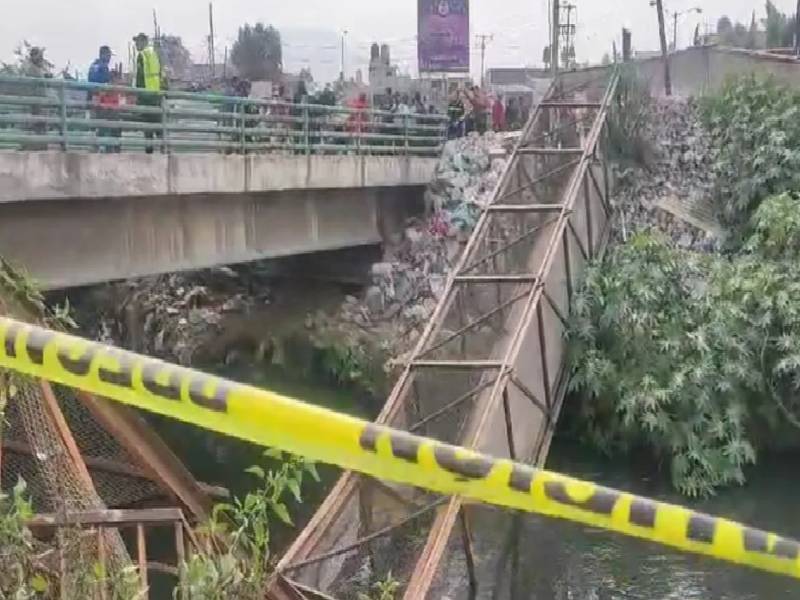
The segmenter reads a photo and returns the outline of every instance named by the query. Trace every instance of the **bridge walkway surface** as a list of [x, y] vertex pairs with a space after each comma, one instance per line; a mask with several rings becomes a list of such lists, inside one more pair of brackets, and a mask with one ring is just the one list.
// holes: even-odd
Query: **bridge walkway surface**
[[[564, 335], [572, 294], [587, 262], [603, 251], [610, 232], [609, 175], [602, 141], [607, 132], [606, 120], [616, 88], [617, 74], [608, 70], [556, 80], [531, 117], [496, 188], [448, 282], [445, 293], [377, 422], [490, 454], [541, 465], [545, 462], [564, 396], [568, 374]], [[271, 593], [274, 598], [355, 597], [372, 583], [390, 576], [400, 581], [405, 599], [473, 597], [482, 584], [478, 574], [506, 566], [480, 564], [472, 548], [481, 531], [473, 531], [472, 509], [460, 497], [447, 498], [349, 472], [343, 475], [325, 502], [279, 564]]]

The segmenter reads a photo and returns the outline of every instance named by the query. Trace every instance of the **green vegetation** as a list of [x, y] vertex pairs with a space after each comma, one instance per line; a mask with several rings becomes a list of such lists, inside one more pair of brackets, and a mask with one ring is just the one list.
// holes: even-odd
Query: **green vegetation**
[[731, 233], [728, 256], [706, 255], [678, 249], [654, 232], [638, 235], [628, 243], [613, 249], [604, 262], [590, 267], [585, 286], [575, 297], [569, 334], [575, 369], [571, 390], [580, 396], [578, 424], [592, 444], [609, 454], [648, 450], [670, 473], [674, 486], [688, 496], [707, 496], [724, 486], [744, 483], [746, 467], [755, 463], [760, 452], [771, 447], [793, 427], [800, 428], [800, 283], [800, 201], [794, 191], [800, 187], [800, 94], [770, 81], [750, 77], [730, 81], [718, 95], [704, 100], [703, 114], [716, 146], [715, 168], [719, 183], [716, 193], [717, 210]]
[[608, 121], [608, 150], [610, 159], [619, 163], [645, 166], [652, 154], [651, 141], [644, 136], [644, 128], [649, 118], [652, 105], [652, 99], [649, 92], [648, 83], [639, 76], [633, 67], [623, 66], [620, 70], [620, 77], [616, 93]]
[[246, 24], [239, 28], [238, 36], [233, 46], [231, 54], [231, 61], [236, 67], [241, 76], [250, 80], [275, 80], [282, 70], [282, 45], [280, 32], [272, 26], [267, 26], [259, 22], [253, 26]]
[[187, 578], [186, 588], [191, 599], [198, 600], [220, 600], [228, 598], [262, 599], [270, 575], [273, 558], [270, 552], [271, 528], [276, 521], [293, 525], [286, 502], [289, 495], [298, 503], [302, 502], [301, 492], [304, 476], [309, 475], [319, 480], [314, 464], [304, 459], [283, 454], [276, 450], [268, 450], [264, 457], [281, 462], [278, 470], [267, 472], [259, 466], [252, 466], [246, 471], [258, 480], [257, 488], [231, 504], [222, 504], [215, 507], [211, 520], [198, 531], [208, 542], [207, 552], [194, 554], [185, 567]]
[[[192, 554], [182, 567], [185, 577], [183, 591], [194, 600], [220, 600], [231, 598], [254, 600], [262, 598], [274, 564], [270, 549], [272, 528], [277, 522], [292, 525], [288, 501], [302, 502], [301, 490], [306, 476], [318, 479], [314, 463], [270, 449], [264, 456], [280, 465], [275, 470], [267, 471], [256, 465], [246, 471], [259, 482], [254, 490], [232, 503], [215, 506], [211, 520], [197, 529], [197, 535], [207, 546]], [[79, 531], [62, 533], [62, 550], [67, 557], [67, 571], [63, 574], [53, 570], [54, 551], [34, 538], [27, 524], [34, 513], [21, 480], [10, 496], [0, 495], [0, 599], [15, 600], [92, 597], [102, 585], [111, 600], [137, 600], [146, 596], [140, 587], [138, 574], [132, 565], [105, 570], [96, 560]], [[376, 587], [376, 600], [389, 600], [394, 597], [391, 577]]]
[[800, 91], [781, 85], [772, 79], [762, 79], [751, 76], [730, 80], [717, 95], [705, 99], [702, 106], [702, 115], [717, 152], [713, 166], [719, 182], [715, 199], [717, 212], [723, 224], [729, 227], [734, 246], [739, 246], [751, 216], [758, 208], [762, 200], [770, 196], [800, 189]]
[[43, 571], [35, 565], [34, 539], [26, 524], [33, 514], [32, 508], [25, 496], [25, 482], [19, 482], [10, 496], [0, 495], [0, 598], [10, 598], [24, 600], [35, 597], [36, 593], [45, 591], [49, 586], [49, 582]]
[[763, 436], [781, 427], [781, 416], [792, 411], [782, 405], [783, 393], [800, 382], [800, 269], [747, 254], [732, 261], [677, 250], [652, 235], [642, 234], [612, 253], [607, 263], [590, 268], [585, 288], [576, 296], [572, 335], [576, 373], [571, 386], [585, 397], [580, 415], [591, 441], [608, 453], [648, 446], [661, 461], [668, 462], [674, 486], [689, 496], [707, 496], [720, 486], [745, 482], [744, 467], [756, 461], [757, 450], [770, 441]]
[[368, 594], [358, 593], [358, 600], [395, 600], [401, 585], [393, 576], [390, 571], [385, 578], [375, 583]]

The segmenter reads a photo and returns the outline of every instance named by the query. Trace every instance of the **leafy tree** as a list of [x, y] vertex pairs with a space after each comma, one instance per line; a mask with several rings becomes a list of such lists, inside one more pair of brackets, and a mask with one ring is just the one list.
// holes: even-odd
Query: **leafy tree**
[[767, 0], [766, 5], [766, 19], [764, 20], [767, 36], [767, 48], [773, 48], [784, 47], [792, 45], [794, 34], [794, 29], [795, 17], [789, 18], [777, 8], [771, 0]]
[[786, 260], [794, 263], [800, 257], [800, 201], [796, 193], [784, 193], [767, 199], [762, 203], [752, 219], [750, 231], [751, 235], [745, 247], [748, 252], [761, 255], [771, 260]]
[[756, 49], [757, 45], [757, 41], [758, 27], [756, 20], [755, 11], [753, 11], [752, 15], [750, 28], [748, 34], [746, 45], [746, 49]]
[[758, 26], [754, 10], [749, 28], [745, 24], [738, 22], [734, 23], [729, 17], [725, 16], [721, 17], [717, 24], [717, 33], [722, 44], [726, 46], [732, 47], [753, 49], [757, 47], [758, 43]]
[[306, 82], [308, 84], [314, 83], [314, 78], [310, 68], [305, 67], [300, 70], [299, 79]]
[[727, 36], [733, 33], [733, 24], [731, 20], [728, 16], [723, 16], [719, 18], [717, 25], [717, 34], [723, 37]]
[[[657, 459], [668, 466], [674, 486], [689, 496], [705, 496], [726, 485], [744, 483], [744, 466], [756, 462], [757, 454], [787, 422], [800, 426], [797, 402], [800, 390], [800, 269], [795, 261], [767, 259], [779, 236], [770, 244], [763, 243], [779, 225], [771, 218], [781, 212], [765, 210], [756, 226], [763, 236], [752, 241], [751, 252], [730, 260], [677, 250], [651, 234], [642, 234], [613, 251], [608, 262], [589, 268], [585, 289], [576, 296], [574, 318], [569, 332], [576, 371], [570, 387], [583, 397], [579, 417], [590, 440], [606, 453], [629, 452], [647, 447]], [[797, 215], [800, 205], [794, 202], [789, 208]]]
[[158, 51], [162, 66], [167, 74], [171, 77], [177, 78], [181, 78], [185, 77], [192, 63], [191, 54], [184, 45], [181, 37], [173, 35], [164, 35], [159, 38], [158, 45]]
[[[28, 40], [24, 40], [14, 49], [14, 61], [10, 63], [0, 62], [0, 74], [11, 75], [26, 75], [39, 71], [33, 67], [30, 60], [30, 52], [34, 47]], [[43, 67], [44, 74], [50, 74], [55, 65], [44, 58]]]
[[800, 92], [769, 79], [748, 76], [729, 80], [719, 93], [704, 100], [702, 114], [704, 122], [717, 149], [714, 164], [717, 186], [715, 197], [716, 212], [723, 223], [729, 227], [733, 236], [741, 236], [752, 215], [758, 208], [762, 200], [770, 196], [793, 190], [800, 190], [800, 121]]
[[262, 23], [258, 23], [254, 26], [246, 24], [239, 29], [238, 38], [232, 49], [231, 60], [243, 77], [253, 80], [276, 80], [282, 71], [282, 48], [280, 32], [272, 26], [266, 26]]

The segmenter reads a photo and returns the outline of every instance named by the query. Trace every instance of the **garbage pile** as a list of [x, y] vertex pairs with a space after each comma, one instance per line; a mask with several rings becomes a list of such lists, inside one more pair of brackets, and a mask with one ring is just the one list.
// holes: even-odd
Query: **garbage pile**
[[493, 132], [483, 136], [473, 135], [448, 142], [436, 171], [435, 176], [426, 193], [426, 200], [439, 218], [437, 225], [445, 228], [441, 233], [448, 234], [455, 230], [467, 233], [473, 229], [482, 210], [488, 202], [505, 166], [505, 160], [501, 159], [492, 160], [490, 153], [492, 149], [500, 148], [504, 139]]
[[617, 191], [612, 201], [617, 209], [616, 235], [621, 239], [627, 239], [635, 232], [655, 227], [666, 233], [679, 247], [706, 252], [714, 251], [719, 245], [720, 229], [713, 216], [712, 203], [714, 180], [711, 164], [713, 155], [710, 139], [700, 121], [698, 104], [692, 100], [668, 99], [653, 99], [651, 115], [641, 136], [652, 143], [652, 157], [646, 167], [614, 167]]
[[209, 270], [144, 278], [106, 286], [94, 292], [97, 297], [77, 302], [78, 321], [96, 329], [90, 333], [98, 340], [188, 366], [194, 364], [198, 350], [210, 339], [222, 333], [222, 322], [226, 315], [250, 312], [256, 305], [269, 303], [269, 288], [260, 285], [258, 295], [251, 294], [252, 283], [230, 268], [223, 267]]
[[[448, 275], [454, 267], [483, 209], [489, 201], [505, 166], [506, 158], [491, 158], [492, 151], [502, 148], [503, 139], [492, 132], [481, 137], [476, 134], [448, 142], [425, 197], [431, 216], [409, 222], [404, 233], [386, 247], [383, 261], [372, 267], [372, 284], [361, 299], [350, 298], [343, 306], [339, 315], [326, 321], [323, 327], [348, 330], [354, 325], [362, 330], [358, 337], [363, 343], [378, 345], [387, 358], [401, 357], [413, 348], [444, 292]], [[343, 330], [337, 336], [353, 338]]]

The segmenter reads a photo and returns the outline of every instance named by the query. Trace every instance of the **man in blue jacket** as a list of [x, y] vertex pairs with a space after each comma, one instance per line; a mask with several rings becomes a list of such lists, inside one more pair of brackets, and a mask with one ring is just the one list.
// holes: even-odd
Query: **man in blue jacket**
[[112, 55], [110, 47], [105, 45], [100, 47], [98, 58], [94, 60], [89, 69], [88, 76], [88, 81], [92, 83], [103, 84], [109, 84], [111, 81], [111, 72], [109, 67]]

